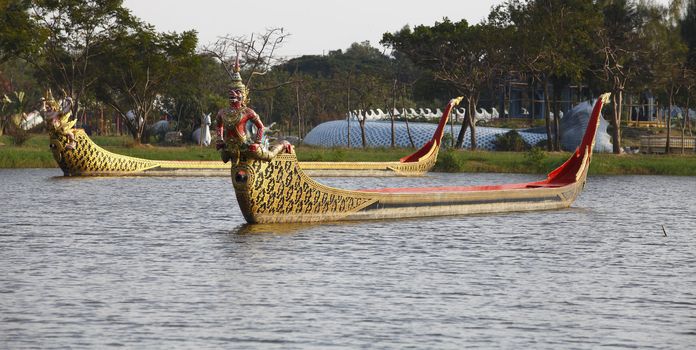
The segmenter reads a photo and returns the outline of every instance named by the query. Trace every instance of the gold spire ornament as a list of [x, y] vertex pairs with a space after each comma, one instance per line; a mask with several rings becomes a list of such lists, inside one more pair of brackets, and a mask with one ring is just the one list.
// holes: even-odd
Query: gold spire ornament
[[60, 106], [57, 101], [53, 97], [51, 89], [49, 88], [46, 93], [43, 99], [44, 104], [44, 108], [48, 111], [56, 111], [60, 109]]
[[231, 81], [229, 88], [230, 93], [233, 91], [237, 91], [241, 92], [242, 96], [241, 102], [242, 106], [247, 106], [249, 102], [249, 91], [243, 82], [240, 71], [241, 70], [239, 60], [239, 56], [237, 56], [235, 60], [235, 65], [234, 63], [232, 74], [230, 75]]

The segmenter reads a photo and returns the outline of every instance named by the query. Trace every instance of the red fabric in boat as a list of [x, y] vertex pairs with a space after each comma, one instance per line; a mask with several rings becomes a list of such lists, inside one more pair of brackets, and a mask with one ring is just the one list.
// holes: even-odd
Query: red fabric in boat
[[552, 183], [548, 183], [544, 180], [539, 182], [535, 182], [515, 184], [494, 185], [472, 186], [457, 186], [435, 187], [394, 188], [370, 189], [361, 189], [360, 192], [383, 193], [443, 193], [462, 192], [485, 191], [497, 191], [515, 189], [529, 189], [545, 187], [553, 188], [562, 186], [566, 184]]

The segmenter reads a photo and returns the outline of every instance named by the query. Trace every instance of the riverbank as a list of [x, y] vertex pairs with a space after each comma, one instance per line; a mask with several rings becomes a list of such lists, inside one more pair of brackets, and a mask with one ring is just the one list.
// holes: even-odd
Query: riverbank
[[[558, 166], [570, 156], [568, 152], [500, 152], [457, 150], [442, 151], [440, 155], [434, 171], [447, 172], [545, 173]], [[691, 153], [687, 155], [676, 154], [670, 155], [654, 155], [632, 154], [628, 155], [595, 154], [590, 169], [590, 175], [663, 175], [696, 176], [696, 154]], [[146, 145], [134, 146], [128, 137], [107, 137], [93, 136], [95, 143], [112, 152], [140, 158], [164, 160], [219, 160], [219, 156], [213, 147], [202, 147], [194, 145], [169, 147]], [[13, 146], [10, 138], [5, 136], [0, 137], [0, 168], [53, 168], [57, 167], [48, 148], [48, 137], [43, 135], [32, 136], [23, 146]], [[395, 149], [373, 148], [368, 150], [340, 148], [327, 149], [314, 147], [301, 146], [296, 148], [299, 161], [393, 161], [411, 153], [411, 149]]]
[[[567, 152], [505, 152], [469, 151], [463, 150], [461, 151], [444, 151], [439, 157], [434, 171], [460, 172], [525, 173], [536, 173], [545, 174], [559, 166], [571, 155]], [[680, 155], [628, 154], [618, 155], [602, 153], [594, 153], [589, 171], [590, 175], [657, 175], [696, 176], [696, 154]]]

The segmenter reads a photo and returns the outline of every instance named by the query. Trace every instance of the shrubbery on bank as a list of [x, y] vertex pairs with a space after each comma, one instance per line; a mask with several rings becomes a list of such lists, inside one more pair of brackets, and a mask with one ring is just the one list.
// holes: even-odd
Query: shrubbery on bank
[[[537, 148], [524, 152], [499, 152], [456, 150], [442, 150], [434, 171], [445, 172], [546, 173], [563, 163], [570, 155], [566, 152], [546, 152]], [[628, 155], [594, 154], [590, 170], [590, 175], [663, 175], [696, 176], [696, 155], [692, 153], [688, 155], [650, 155], [634, 154]], [[195, 145], [171, 147], [162, 147], [146, 145], [134, 146], [129, 137], [104, 137], [94, 136], [95, 143], [112, 152], [135, 157], [164, 160], [219, 160], [219, 156], [213, 147], [202, 147]], [[0, 168], [53, 168], [57, 167], [48, 147], [48, 137], [44, 135], [34, 135], [21, 146], [13, 146], [12, 141], [8, 136], [0, 137]], [[411, 153], [412, 149], [371, 148], [367, 150], [356, 148], [322, 148], [302, 146], [296, 148], [299, 161], [393, 161]]]

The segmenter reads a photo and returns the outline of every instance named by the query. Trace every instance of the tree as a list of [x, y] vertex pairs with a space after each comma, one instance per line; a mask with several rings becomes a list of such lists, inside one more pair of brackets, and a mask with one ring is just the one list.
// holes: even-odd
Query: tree
[[[180, 34], [174, 33], [158, 33], [150, 26], [142, 24], [132, 32], [124, 30], [112, 37], [102, 48], [106, 54], [101, 57], [99, 82], [97, 92], [99, 99], [116, 110], [129, 129], [135, 141], [140, 144], [151, 113], [155, 107], [154, 103], [167, 89], [172, 83], [186, 84], [191, 69], [199, 64], [199, 57], [195, 55], [197, 37], [195, 31], [187, 31]], [[128, 111], [133, 111], [135, 118], [128, 118]]]
[[[385, 107], [385, 101], [393, 95], [384, 87], [390, 85], [394, 75], [394, 65], [392, 60], [367, 42], [352, 44], [348, 49], [331, 51], [326, 55], [307, 55], [291, 59], [273, 69], [270, 74], [260, 77], [259, 82], [265, 82], [267, 77], [289, 74], [291, 79], [301, 84], [300, 91], [302, 96], [297, 96], [297, 88], [292, 90], [294, 104], [301, 103], [301, 115], [303, 122], [299, 125], [313, 125], [327, 120], [343, 118], [348, 110]], [[279, 103], [274, 103], [273, 120], [279, 120], [290, 115], [299, 115], [297, 109], [290, 111]], [[273, 93], [273, 100], [278, 102], [286, 100], [291, 91], [285, 87], [281, 87]], [[270, 93], [266, 91], [265, 98], [270, 98]]]
[[[294, 112], [290, 112], [290, 108], [297, 100], [289, 96], [295, 96], [299, 88], [299, 79], [283, 74], [273, 67], [283, 65], [283, 60], [277, 56], [276, 50], [281, 47], [284, 41], [290, 34], [285, 32], [283, 28], [271, 28], [262, 33], [253, 33], [248, 36], [241, 36], [227, 35], [219, 38], [216, 42], [206, 45], [203, 50], [203, 54], [209, 55], [219, 60], [221, 66], [228, 75], [232, 74], [231, 69], [238, 61], [243, 77], [246, 77], [245, 85], [249, 91], [249, 102], [258, 97], [262, 98], [261, 108], [254, 107], [256, 111], [263, 118], [269, 118], [273, 120], [273, 113], [277, 111], [284, 115], [275, 119], [279, 121], [283, 120], [289, 129], [292, 123], [286, 116], [296, 113], [298, 114], [298, 134], [300, 128], [299, 101], [295, 106]], [[274, 94], [274, 90], [285, 96], [280, 100], [288, 102], [276, 110], [277, 103]]]
[[547, 150], [553, 150], [553, 134], [551, 126], [548, 92], [548, 75], [544, 73], [548, 70], [548, 45], [546, 41], [540, 38], [538, 34], [542, 30], [544, 15], [539, 11], [532, 11], [532, 3], [525, 3], [513, 0], [508, 2], [502, 10], [503, 14], [497, 15], [502, 19], [503, 23], [508, 22], [507, 25], [513, 27], [510, 57], [515, 61], [519, 71], [529, 74], [533, 81], [532, 86], [535, 82], [542, 84], [544, 91], [544, 108], [543, 113], [545, 121], [547, 140]]
[[[511, 81], [516, 80], [520, 81], [525, 80], [526, 76], [519, 66], [515, 52], [517, 48], [515, 41], [517, 28], [512, 23], [504, 5], [499, 5], [492, 8], [484, 24], [487, 28], [485, 41], [488, 43], [489, 59], [491, 71], [487, 84], [493, 106], [496, 104], [496, 92], [502, 90], [503, 97], [502, 101], [502, 105], [499, 106], [501, 111], [509, 110], [509, 101], [506, 85]], [[533, 108], [534, 104], [532, 102], [532, 114], [530, 114], [530, 125], [533, 117]]]
[[675, 100], [683, 86], [684, 67], [687, 59], [687, 46], [681, 38], [678, 27], [678, 18], [670, 17], [675, 15], [674, 6], [671, 11], [667, 8], [656, 5], [641, 9], [646, 17], [642, 30], [643, 40], [649, 49], [647, 58], [648, 68], [652, 77], [650, 81], [651, 85], [662, 91], [663, 96], [668, 102], [666, 146], [665, 151], [670, 153], [671, 123], [672, 110], [675, 104]]
[[456, 147], [462, 147], [465, 130], [470, 127], [471, 148], [476, 150], [476, 130], [473, 112], [476, 107], [481, 90], [491, 73], [486, 45], [481, 39], [488, 28], [481, 25], [470, 26], [466, 20], [454, 23], [446, 18], [441, 22], [437, 22], [431, 27], [422, 25], [416, 27], [412, 30], [408, 26], [397, 32], [384, 34], [381, 43], [391, 47], [409, 57], [415, 65], [431, 71], [436, 79], [445, 82], [459, 94], [463, 94], [467, 101], [467, 111], [466, 124], [462, 126], [457, 139]]
[[248, 37], [227, 35], [220, 38], [213, 44], [206, 45], [203, 52], [219, 59], [226, 71], [231, 74], [231, 69], [238, 61], [241, 66], [241, 70], [247, 72], [248, 74], [245, 84], [248, 89], [252, 90], [252, 79], [257, 75], [266, 75], [270, 70], [271, 66], [280, 63], [275, 51], [290, 34], [284, 32], [284, 28], [268, 28], [265, 33], [253, 33]]
[[252, 102], [254, 110], [263, 118], [267, 118], [269, 125], [274, 122], [278, 123], [278, 129], [285, 134], [290, 134], [291, 127], [297, 124], [292, 123], [292, 117], [296, 112], [296, 87], [291, 84], [285, 84], [289, 81], [299, 81], [305, 78], [287, 72], [277, 66], [268, 73], [258, 77], [257, 86], [266, 88], [258, 88], [254, 90]]
[[[37, 90], [36, 85], [31, 77], [33, 71], [27, 67], [18, 57], [37, 51], [38, 43], [45, 41], [45, 32], [39, 28], [29, 15], [30, 1], [22, 0], [0, 0], [0, 96], [11, 96], [19, 91], [26, 91], [27, 98], [21, 99], [28, 101], [34, 99]], [[3, 135], [12, 116], [0, 112], [0, 136]]]
[[32, 2], [25, 0], [0, 0], [0, 63], [12, 58], [14, 58], [34, 52], [38, 48], [38, 44], [43, 42], [46, 37], [46, 31], [39, 28], [30, 16], [28, 11]]
[[45, 40], [35, 46], [40, 46], [39, 50], [25, 51], [21, 57], [34, 66], [42, 79], [52, 86], [62, 90], [73, 99], [73, 115], [77, 117], [77, 111], [83, 98], [90, 92], [99, 74], [99, 70], [93, 61], [106, 53], [102, 49], [104, 43], [112, 39], [117, 32], [131, 26], [135, 22], [128, 10], [122, 6], [122, 0], [88, 0], [74, 1], [32, 0], [29, 9], [30, 18], [38, 28], [39, 37], [45, 35]]
[[[523, 71], [529, 72], [535, 81], [540, 82], [544, 88], [545, 104], [544, 112], [548, 139], [547, 149], [560, 150], [560, 140], [558, 99], [562, 88], [567, 86], [569, 82], [582, 80], [584, 71], [589, 69], [594, 46], [594, 39], [591, 35], [601, 23], [601, 15], [594, 3], [586, 0], [532, 0], [528, 1], [512, 0], [507, 3], [508, 18], [511, 24], [516, 28], [513, 42], [516, 61], [520, 62]], [[548, 107], [553, 106], [554, 119], [552, 126]], [[549, 84], [553, 85], [553, 100], [548, 90]]]
[[177, 129], [188, 135], [193, 131], [204, 114], [215, 112], [226, 105], [226, 98], [219, 93], [225, 90], [229, 80], [227, 74], [223, 73], [219, 62], [206, 55], [196, 54], [177, 65], [178, 72], [172, 78], [169, 84], [165, 85], [161, 93], [165, 98], [160, 99], [164, 102], [162, 106], [163, 111], [172, 116], [176, 122]]
[[[390, 88], [387, 81], [385, 81], [373, 75], [362, 73], [363, 74], [358, 74], [353, 78], [351, 88], [351, 96], [353, 96], [354, 103], [358, 108], [359, 111], [365, 112], [369, 109], [373, 109], [381, 106], [384, 100], [380, 96], [386, 96]], [[367, 146], [367, 142], [365, 130], [366, 114], [364, 113], [358, 113], [358, 120], [361, 132], [361, 140], [363, 149]]]
[[643, 46], [644, 42], [640, 37], [640, 29], [643, 23], [636, 4], [627, 0], [617, 0], [615, 1], [604, 1], [603, 8], [604, 22], [598, 32], [598, 37], [601, 41], [599, 53], [602, 60], [601, 64], [602, 79], [608, 82], [613, 96], [612, 103], [612, 116], [610, 120], [612, 127], [612, 136], [613, 152], [617, 154], [621, 153], [621, 122], [624, 94], [628, 84], [642, 75], [644, 66], [643, 61], [647, 59], [645, 53], [647, 52]]
[[[397, 51], [391, 52], [392, 59], [391, 71], [393, 75], [393, 82], [391, 94], [392, 101], [391, 106], [386, 108], [389, 112], [391, 124], [391, 146], [396, 147], [396, 140], [394, 120], [395, 120], [394, 110], [396, 109], [397, 100], [401, 100], [401, 107], [406, 108], [403, 104], [403, 98], [402, 93], [406, 85], [411, 85], [420, 78], [421, 73], [409, 58]], [[408, 120], [405, 120], [407, 133], [413, 147], [413, 141], [410, 132], [410, 128], [408, 124]]]
[[[33, 69], [20, 59], [9, 59], [5, 62], [0, 64], [0, 97], [4, 95], [13, 96], [16, 92], [21, 91], [25, 93], [24, 101], [27, 101], [28, 112], [33, 109], [37, 109], [40, 107], [32, 101], [38, 101], [44, 92], [36, 83]], [[0, 113], [0, 136], [4, 134], [10, 120], [10, 115]]]
[[686, 5], [686, 11], [684, 16], [680, 22], [680, 28], [681, 38], [685, 41], [687, 49], [687, 54], [683, 72], [683, 77], [685, 82], [686, 96], [686, 111], [684, 120], [682, 126], [682, 135], [687, 126], [691, 131], [691, 120], [689, 112], [691, 97], [696, 86], [696, 0], [689, 0]]

